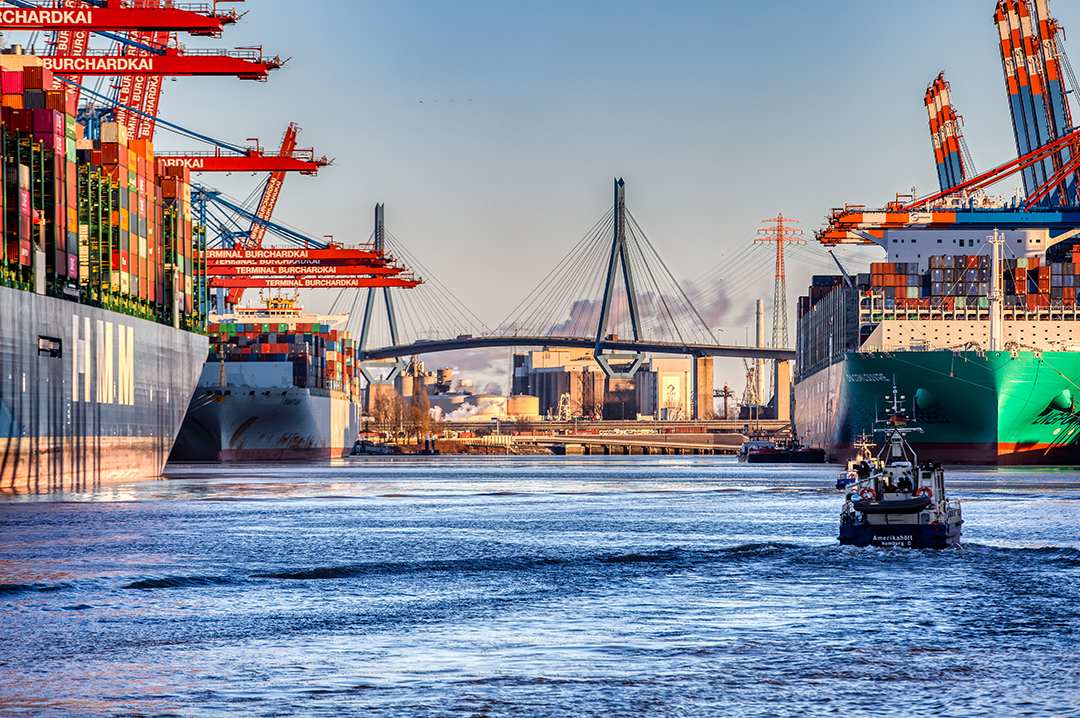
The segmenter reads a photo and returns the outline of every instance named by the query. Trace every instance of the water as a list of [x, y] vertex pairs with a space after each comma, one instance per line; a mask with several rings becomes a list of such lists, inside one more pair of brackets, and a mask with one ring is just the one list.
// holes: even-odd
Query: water
[[178, 467], [170, 480], [109, 487], [97, 493], [8, 498], [0, 508], [0, 715], [69, 716], [817, 716], [1080, 716], [1080, 475], [1061, 470], [955, 470], [948, 474], [953, 493], [964, 501], [964, 551], [840, 548], [836, 541], [840, 495], [832, 488], [837, 468], [745, 466], [725, 457], [524, 457], [449, 459], [363, 460], [313, 466]]

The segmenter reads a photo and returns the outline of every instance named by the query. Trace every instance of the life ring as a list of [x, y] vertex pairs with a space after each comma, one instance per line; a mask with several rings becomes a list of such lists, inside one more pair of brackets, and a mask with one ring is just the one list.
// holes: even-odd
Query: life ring
[[915, 491], [915, 496], [925, 496], [928, 498], [932, 498], [932, 492], [930, 488], [926, 486], [923, 486]]
[[866, 501], [876, 501], [876, 492], [871, 488], [867, 487], [862, 489], [859, 494], [862, 499]]
[[846, 476], [847, 479], [853, 481], [858, 479], [858, 473], [854, 470], [848, 470]]

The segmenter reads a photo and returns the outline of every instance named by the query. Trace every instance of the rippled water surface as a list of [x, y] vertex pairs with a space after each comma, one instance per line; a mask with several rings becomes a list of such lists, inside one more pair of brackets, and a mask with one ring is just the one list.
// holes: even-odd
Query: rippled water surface
[[1066, 470], [952, 470], [949, 484], [964, 506], [964, 550], [942, 552], [840, 548], [835, 539], [840, 501], [833, 467], [747, 467], [725, 457], [511, 457], [503, 459], [359, 460], [312, 466], [179, 466], [164, 480], [108, 487], [96, 493], [0, 498], [0, 715], [301, 716], [785, 716], [828, 715], [947, 716], [1080, 716], [1080, 475]]

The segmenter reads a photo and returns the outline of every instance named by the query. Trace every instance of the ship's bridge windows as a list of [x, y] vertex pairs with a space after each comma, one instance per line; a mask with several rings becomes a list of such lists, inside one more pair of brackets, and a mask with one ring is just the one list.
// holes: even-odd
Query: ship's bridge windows
[[942, 241], [943, 240], [939, 239], [938, 238], [937, 243], [942, 243]]

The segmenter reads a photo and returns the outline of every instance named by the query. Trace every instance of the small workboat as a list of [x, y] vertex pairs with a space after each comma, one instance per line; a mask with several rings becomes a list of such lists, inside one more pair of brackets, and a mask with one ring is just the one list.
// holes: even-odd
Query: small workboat
[[839, 539], [841, 544], [860, 546], [886, 546], [939, 549], [959, 545], [962, 522], [960, 501], [946, 498], [944, 472], [940, 464], [931, 462], [919, 463], [917, 456], [905, 437], [909, 433], [921, 433], [922, 429], [909, 427], [902, 406], [903, 398], [893, 387], [890, 416], [883, 427], [874, 430], [885, 434], [885, 443], [876, 458], [864, 460], [850, 469], [856, 476], [845, 488], [845, 502], [842, 508]]
[[836, 489], [842, 489], [859, 479], [859, 471], [864, 463], [869, 467], [873, 465], [876, 460], [873, 456], [872, 450], [874, 445], [870, 440], [870, 435], [863, 433], [854, 444], [856, 451], [855, 458], [847, 462], [846, 469], [837, 476]]
[[365, 439], [357, 439], [351, 452], [351, 456], [376, 455], [399, 455], [403, 453], [402, 449], [395, 444], [375, 442]]
[[823, 449], [804, 446], [795, 441], [788, 444], [778, 444], [774, 441], [758, 440], [750, 440], [743, 443], [738, 453], [738, 461], [748, 463], [825, 463], [826, 457]]

